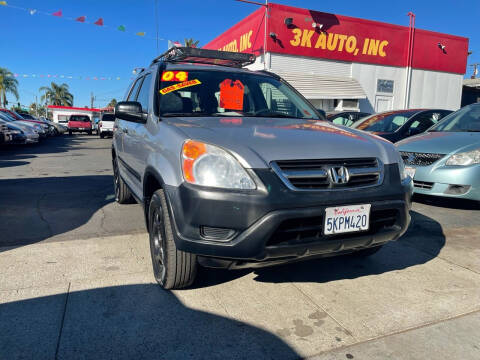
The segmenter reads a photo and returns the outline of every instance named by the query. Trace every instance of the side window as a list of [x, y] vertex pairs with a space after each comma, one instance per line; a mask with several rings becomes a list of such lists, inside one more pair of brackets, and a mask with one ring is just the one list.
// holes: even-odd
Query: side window
[[296, 108], [294, 104], [289, 100], [287, 96], [274, 86], [269, 83], [261, 83], [260, 88], [264, 97], [267, 106], [271, 111], [283, 113], [292, 116], [296, 116]]
[[151, 78], [152, 78], [151, 74], [147, 74], [144, 78], [144, 79], [137, 97], [136, 100], [138, 102], [142, 105], [142, 111], [144, 112], [148, 112], [149, 108], [149, 98], [150, 90]]
[[129, 101], [134, 101], [135, 98], [139, 87], [141, 83], [143, 78], [139, 78], [135, 83], [126, 100]]
[[332, 122], [335, 124], [340, 125], [346, 125], [348, 121], [348, 117], [346, 116], [338, 116], [334, 118]]
[[410, 133], [414, 132], [416, 134], [421, 133], [425, 131], [432, 126], [437, 122], [439, 118], [439, 114], [438, 113], [426, 112], [428, 113], [423, 113], [417, 116], [413, 122], [410, 125], [409, 129], [406, 130], [410, 132]]

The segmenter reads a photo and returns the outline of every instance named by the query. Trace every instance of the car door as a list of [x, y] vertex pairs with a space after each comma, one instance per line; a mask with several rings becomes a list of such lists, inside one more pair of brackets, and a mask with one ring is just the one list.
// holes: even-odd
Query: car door
[[[129, 121], [122, 119], [116, 118], [116, 128], [114, 132], [114, 136], [115, 148], [117, 153], [117, 157], [119, 161], [119, 167], [123, 177], [129, 184], [133, 181], [129, 179], [135, 178], [130, 171], [131, 167], [128, 160], [128, 155], [125, 150], [126, 150], [125, 144], [128, 140], [125, 135], [128, 134], [130, 128], [133, 123]], [[136, 97], [143, 78], [140, 78], [136, 80], [125, 98], [125, 101], [134, 101]]]
[[[142, 192], [141, 181], [145, 168], [146, 158], [146, 144], [148, 135], [146, 128], [147, 124], [139, 123], [132, 123], [129, 128], [129, 132], [125, 136], [126, 140], [125, 143], [125, 152], [128, 153], [128, 160], [137, 177], [138, 183], [135, 185], [139, 188], [133, 191], [139, 191], [139, 195]], [[149, 114], [151, 108], [149, 103], [152, 83], [152, 73], [146, 73], [144, 77], [135, 100], [141, 104], [143, 114]], [[152, 120], [148, 117], [147, 122]]]

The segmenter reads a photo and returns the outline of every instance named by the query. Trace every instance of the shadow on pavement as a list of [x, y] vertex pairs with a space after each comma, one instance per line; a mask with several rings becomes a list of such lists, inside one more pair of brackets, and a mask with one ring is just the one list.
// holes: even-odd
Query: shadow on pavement
[[[19, 179], [6, 179], [0, 180], [0, 246], [13, 246], [24, 245], [37, 242], [48, 238], [77, 228], [89, 221], [93, 214], [106, 205], [114, 201], [113, 188], [113, 177], [109, 175], [92, 175], [90, 176], [55, 177], [46, 177]], [[102, 224], [101, 220], [93, 231], [101, 230]]]
[[431, 218], [411, 210], [412, 222], [407, 232], [400, 240], [386, 244], [380, 251], [370, 257], [360, 258], [350, 255], [322, 258], [284, 265], [253, 270], [231, 271], [205, 270], [205, 278], [196, 286], [205, 287], [227, 282], [243, 276], [253, 271], [256, 276], [255, 281], [278, 283], [285, 282], [314, 282], [323, 283], [343, 279], [351, 279], [405, 269], [417, 265], [425, 263], [437, 257], [440, 251], [445, 246], [445, 236], [440, 224]]
[[412, 200], [419, 203], [427, 205], [447, 208], [451, 209], [472, 210], [480, 210], [480, 201], [476, 201], [472, 200], [442, 197], [432, 196], [420, 194], [415, 194]]
[[65, 153], [73, 146], [84, 143], [86, 140], [79, 137], [71, 137], [63, 135], [64, 136], [60, 136], [43, 139], [38, 144], [18, 145], [9, 145], [0, 147], [0, 160], [4, 161], [15, 160], [22, 156], [26, 156], [31, 155], [33, 159], [38, 154], [61, 153]]
[[243, 322], [186, 307], [173, 293], [161, 290], [156, 284], [118, 286], [79, 291], [0, 304], [0, 355], [8, 355], [9, 359], [25, 358], [48, 359], [70, 359], [74, 358], [95, 359], [185, 359], [189, 358], [212, 359], [258, 359], [262, 358], [283, 359], [298, 359], [299, 355], [288, 345], [278, 337], [266, 331]]

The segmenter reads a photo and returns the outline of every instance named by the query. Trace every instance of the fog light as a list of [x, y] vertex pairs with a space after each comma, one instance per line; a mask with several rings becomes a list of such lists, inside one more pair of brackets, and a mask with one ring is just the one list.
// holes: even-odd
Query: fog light
[[221, 228], [205, 226], [201, 226], [200, 229], [200, 235], [204, 238], [210, 240], [217, 241], [226, 242], [232, 239], [236, 233], [236, 231], [232, 229], [225, 228]]
[[445, 194], [458, 195], [462, 195], [469, 191], [470, 187], [470, 185], [452, 185], [454, 184], [450, 185], [449, 186], [445, 192]]

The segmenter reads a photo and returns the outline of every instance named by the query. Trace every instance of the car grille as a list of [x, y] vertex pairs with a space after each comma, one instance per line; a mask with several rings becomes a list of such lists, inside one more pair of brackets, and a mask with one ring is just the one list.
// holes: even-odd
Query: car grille
[[428, 166], [439, 160], [445, 156], [444, 154], [425, 153], [405, 152], [400, 152], [403, 159], [406, 165], [424, 166]]
[[[360, 187], [376, 185], [380, 183], [382, 176], [382, 166], [376, 158], [352, 158], [350, 159], [289, 160], [275, 161], [271, 163], [272, 168], [287, 186], [293, 190], [320, 190], [351, 187]], [[349, 177], [348, 182], [341, 184], [334, 183], [329, 174], [329, 169], [342, 166], [348, 169]]]
[[414, 186], [414, 187], [419, 188], [430, 190], [433, 187], [434, 183], [430, 182], [426, 182], [414, 180], [413, 182]]
[[369, 231], [357, 233], [357, 232], [332, 235], [323, 235], [323, 216], [289, 219], [282, 222], [277, 228], [267, 242], [266, 246], [273, 246], [292, 245], [305, 244], [313, 242], [325, 240], [326, 241], [338, 238], [345, 238], [354, 237], [367, 234], [374, 234], [383, 229], [394, 226], [398, 217], [398, 210], [394, 209], [387, 209], [383, 210], [375, 210], [370, 213], [370, 227]]

